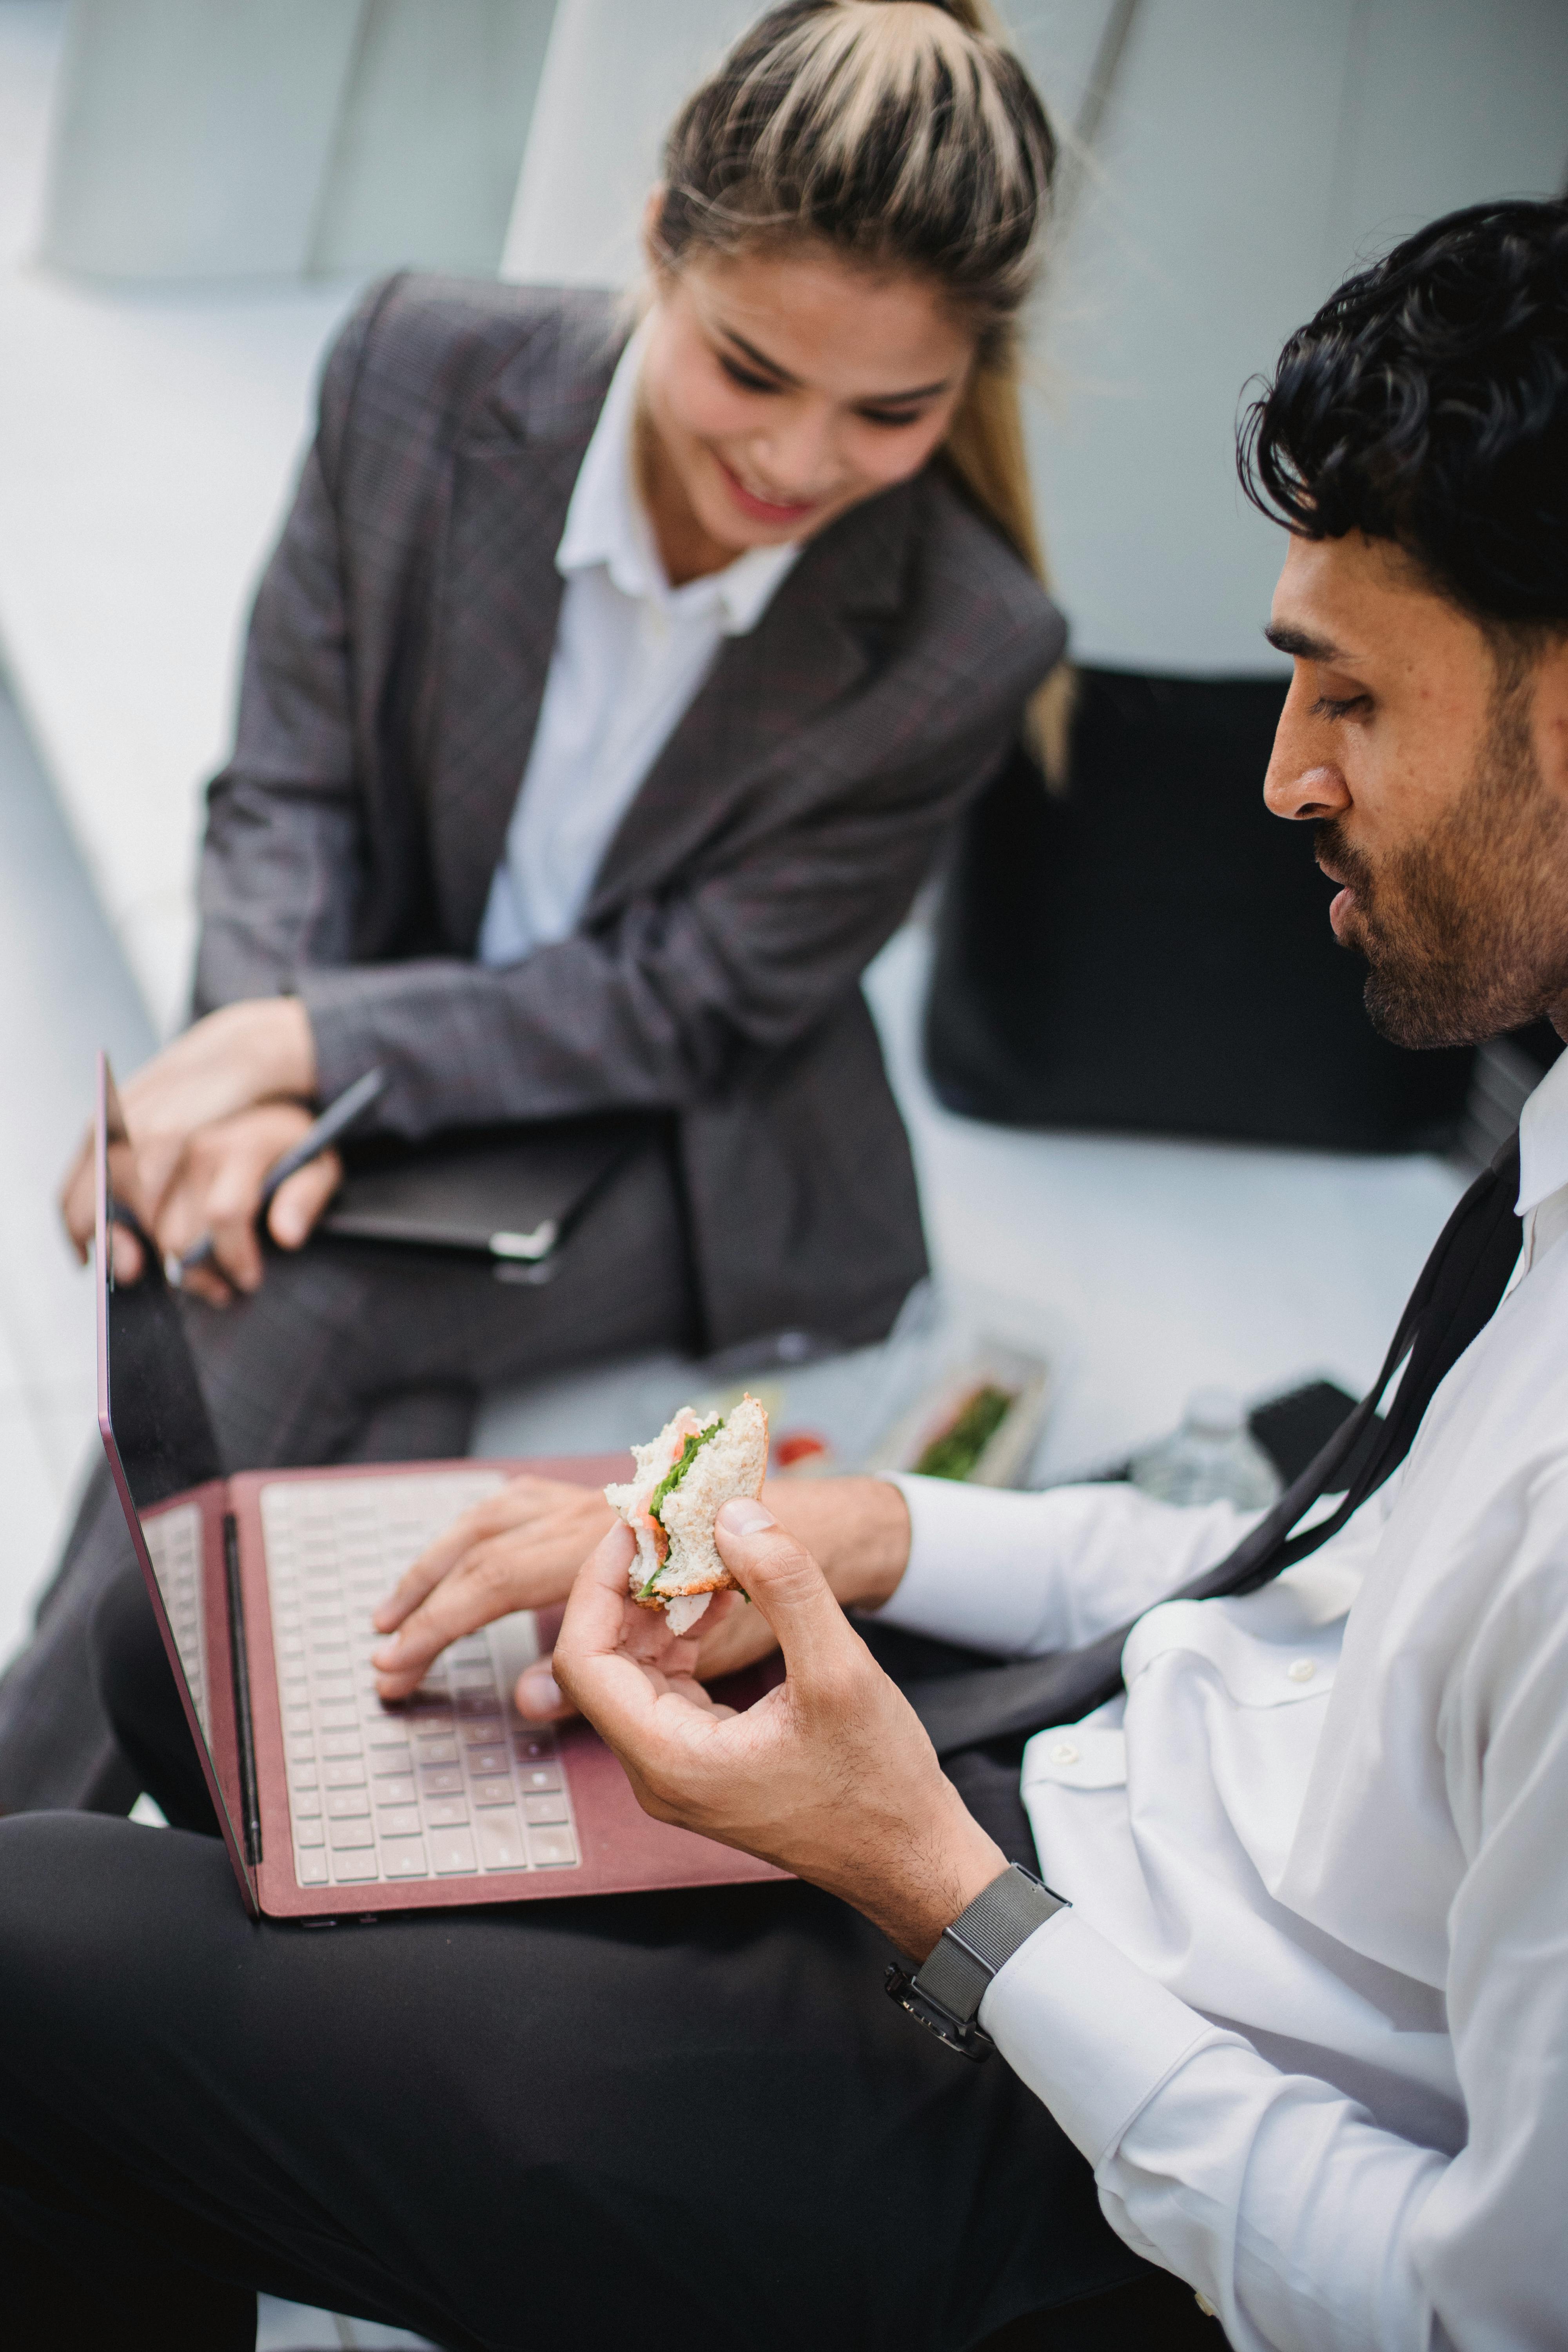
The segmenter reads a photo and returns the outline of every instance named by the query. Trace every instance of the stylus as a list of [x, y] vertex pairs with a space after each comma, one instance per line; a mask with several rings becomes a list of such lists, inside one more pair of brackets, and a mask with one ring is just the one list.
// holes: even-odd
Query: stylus
[[[299, 1139], [267, 1171], [260, 1189], [258, 1214], [264, 1215], [279, 1188], [291, 1176], [332, 1148], [342, 1139], [384, 1090], [388, 1082], [384, 1070], [377, 1065], [356, 1080], [324, 1110]], [[210, 1234], [165, 1267], [171, 1280], [177, 1284], [188, 1273], [211, 1262], [215, 1253]]]

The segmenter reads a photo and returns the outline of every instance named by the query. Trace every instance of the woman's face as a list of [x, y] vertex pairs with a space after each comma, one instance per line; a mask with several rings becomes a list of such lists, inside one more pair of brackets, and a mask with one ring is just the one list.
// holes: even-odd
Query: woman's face
[[641, 383], [644, 416], [652, 429], [647, 485], [652, 515], [672, 577], [716, 568], [746, 550], [808, 539], [854, 505], [920, 471], [948, 432], [973, 361], [973, 342], [927, 281], [910, 276], [874, 276], [820, 247], [783, 253], [702, 257], [660, 276]]

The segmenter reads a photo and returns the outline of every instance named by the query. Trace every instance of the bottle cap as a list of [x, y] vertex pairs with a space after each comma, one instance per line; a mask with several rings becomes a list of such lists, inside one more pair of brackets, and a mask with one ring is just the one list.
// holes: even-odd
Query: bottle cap
[[1201, 1388], [1191, 1393], [1185, 1412], [1185, 1422], [1188, 1428], [1207, 1437], [1233, 1437], [1240, 1432], [1245, 1420], [1240, 1397], [1233, 1391], [1215, 1386]]

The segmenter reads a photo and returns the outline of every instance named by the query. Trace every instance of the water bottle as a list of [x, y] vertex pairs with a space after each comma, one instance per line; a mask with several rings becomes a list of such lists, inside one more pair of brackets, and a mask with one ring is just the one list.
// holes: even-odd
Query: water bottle
[[1224, 1500], [1247, 1510], [1266, 1508], [1280, 1493], [1280, 1482], [1275, 1467], [1247, 1431], [1241, 1401], [1234, 1392], [1219, 1388], [1203, 1388], [1191, 1394], [1180, 1430], [1134, 1457], [1130, 1473], [1131, 1484], [1158, 1499], [1177, 1505], [1196, 1506]]

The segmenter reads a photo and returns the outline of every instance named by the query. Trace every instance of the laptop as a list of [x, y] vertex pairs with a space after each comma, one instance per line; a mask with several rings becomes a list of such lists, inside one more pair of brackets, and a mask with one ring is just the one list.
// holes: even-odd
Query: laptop
[[[644, 1815], [616, 1758], [585, 1723], [542, 1727], [521, 1717], [510, 1697], [519, 1672], [551, 1644], [562, 1612], [513, 1612], [447, 1649], [410, 1699], [391, 1706], [378, 1699], [369, 1662], [372, 1609], [450, 1520], [522, 1468], [593, 1486], [629, 1474], [626, 1457], [578, 1457], [524, 1465], [474, 1461], [226, 1475], [177, 1301], [152, 1249], [135, 1282], [114, 1280], [114, 1230], [136, 1222], [114, 1199], [115, 1160], [130, 1148], [110, 1069], [100, 1055], [96, 1117], [98, 1402], [101, 1439], [243, 1900], [251, 1916], [306, 1920], [782, 1878], [774, 1867]], [[773, 1679], [777, 1669], [735, 1677], [724, 1696], [743, 1706]]]

